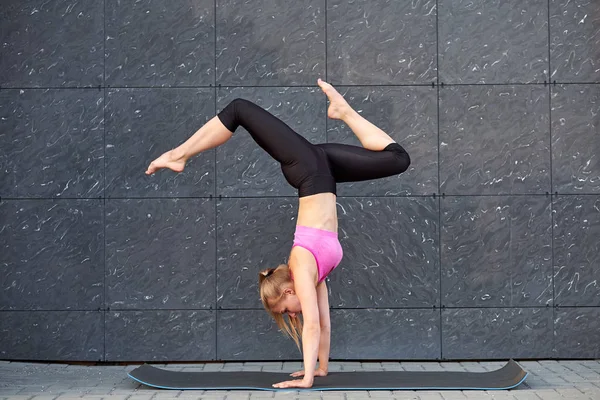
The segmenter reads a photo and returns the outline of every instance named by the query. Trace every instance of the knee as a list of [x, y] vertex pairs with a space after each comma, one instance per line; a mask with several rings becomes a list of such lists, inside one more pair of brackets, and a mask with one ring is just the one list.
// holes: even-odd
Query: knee
[[224, 107], [224, 110], [227, 110], [235, 114], [235, 112], [239, 107], [240, 109], [240, 105], [247, 101], [241, 98], [236, 98], [232, 100]]
[[254, 109], [258, 107], [255, 103], [246, 99], [240, 98], [235, 98], [229, 103], [228, 107], [233, 111], [234, 116], [235, 115], [236, 119], [244, 118], [245, 115], [254, 111]]
[[396, 166], [397, 174], [403, 173], [403, 172], [407, 171], [411, 163], [411, 159], [409, 155], [403, 147], [396, 143], [394, 143], [388, 146], [387, 150], [394, 152], [396, 160]]
[[241, 98], [235, 98], [228, 103], [218, 114], [219, 118], [221, 121], [229, 131], [234, 132], [240, 124], [241, 115], [243, 115], [243, 110], [247, 107], [245, 105], [248, 101]]
[[220, 113], [222, 120], [224, 119], [230, 122], [229, 124], [225, 124], [231, 132], [233, 126], [237, 126], [239, 123], [240, 113], [244, 111], [247, 107], [248, 100], [240, 98], [236, 98], [231, 100]]
[[398, 156], [398, 170], [399, 170], [398, 174], [403, 173], [408, 170], [409, 166], [410, 166], [411, 162], [410, 156], [406, 152], [403, 154]]
[[254, 104], [248, 100], [241, 98], [235, 98], [229, 103], [235, 110], [246, 107], [251, 104]]
[[248, 100], [241, 98], [234, 98], [229, 104], [236, 105], [242, 104], [248, 102]]
[[405, 172], [409, 167], [411, 163], [411, 159], [409, 155], [405, 150], [402, 157], [403, 159], [402, 163], [403, 165], [403, 171], [401, 172]]

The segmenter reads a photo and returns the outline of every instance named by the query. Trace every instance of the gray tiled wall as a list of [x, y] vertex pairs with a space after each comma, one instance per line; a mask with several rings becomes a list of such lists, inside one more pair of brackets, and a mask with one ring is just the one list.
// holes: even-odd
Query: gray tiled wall
[[282, 336], [262, 308], [257, 293], [257, 270], [287, 261], [298, 208], [296, 194], [284, 179], [277, 164], [240, 128], [227, 144], [193, 158], [180, 175], [166, 170], [149, 178], [143, 172], [153, 158], [183, 141], [235, 97], [250, 99], [275, 114], [312, 143], [335, 142], [359, 145], [348, 126], [326, 118], [327, 100], [315, 83], [318, 77], [330, 80], [357, 110], [407, 148], [414, 162], [405, 174], [376, 181], [338, 185], [339, 233], [346, 257], [329, 279], [332, 331], [332, 359], [473, 359], [600, 357], [600, 159], [600, 4], [588, 0], [380, 1], [358, 0], [147, 0], [134, 2], [113, 0], [5, 0], [0, 13], [0, 359], [117, 361], [286, 360], [301, 358], [293, 342]]

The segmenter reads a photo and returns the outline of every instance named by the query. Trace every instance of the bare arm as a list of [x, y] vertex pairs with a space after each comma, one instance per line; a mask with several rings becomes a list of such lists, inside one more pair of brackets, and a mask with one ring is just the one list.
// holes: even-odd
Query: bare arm
[[320, 335], [319, 348], [318, 352], [319, 368], [322, 372], [328, 373], [328, 362], [330, 351], [330, 338], [331, 334], [330, 313], [328, 298], [328, 292], [325, 280], [316, 287], [319, 313]]
[[290, 256], [290, 265], [294, 278], [294, 288], [301, 305], [303, 318], [302, 345], [303, 349], [304, 375], [303, 382], [312, 384], [314, 377], [319, 348], [320, 334], [320, 320], [316, 286], [315, 285], [317, 270], [316, 262], [313, 255], [306, 249], [296, 246]]
[[304, 372], [304, 376], [302, 380], [297, 380], [281, 382], [272, 386], [279, 388], [287, 388], [296, 387], [307, 388], [312, 387], [314, 380], [317, 359], [319, 351], [319, 343], [321, 335], [319, 309], [318, 304], [316, 284], [318, 272], [315, 257], [307, 250], [300, 247], [294, 247], [290, 255], [289, 265], [294, 278], [294, 290], [300, 302], [303, 318], [302, 344], [303, 350]]
[[[323, 281], [322, 283], [318, 284], [316, 289], [317, 297], [317, 302], [319, 310], [319, 316], [320, 334], [318, 352], [319, 365], [315, 372], [315, 376], [326, 376], [328, 373], [328, 362], [330, 350], [330, 338], [331, 334], [330, 321], [330, 314], [328, 298], [328, 290], [325, 282]], [[300, 370], [290, 375], [294, 377], [300, 377], [304, 376], [305, 370]]]

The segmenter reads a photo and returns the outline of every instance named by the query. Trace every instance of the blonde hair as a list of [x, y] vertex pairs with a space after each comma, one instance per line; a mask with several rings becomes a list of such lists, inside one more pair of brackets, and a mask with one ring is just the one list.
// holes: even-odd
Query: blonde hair
[[300, 343], [302, 328], [302, 322], [298, 315], [294, 317], [287, 316], [288, 320], [285, 319], [283, 315], [272, 311], [268, 300], [279, 302], [284, 294], [283, 290], [285, 285], [292, 282], [290, 271], [288, 265], [284, 264], [280, 264], [277, 268], [268, 268], [259, 272], [259, 288], [261, 300], [266, 311], [271, 315], [280, 329], [294, 340], [299, 350], [302, 352]]

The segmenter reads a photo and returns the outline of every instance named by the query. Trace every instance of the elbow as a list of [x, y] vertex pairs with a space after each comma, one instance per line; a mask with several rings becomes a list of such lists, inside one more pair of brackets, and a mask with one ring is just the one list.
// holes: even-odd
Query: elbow
[[303, 328], [304, 332], [309, 333], [320, 333], [321, 331], [321, 327], [318, 322], [314, 323], [306, 323], [305, 321]]

